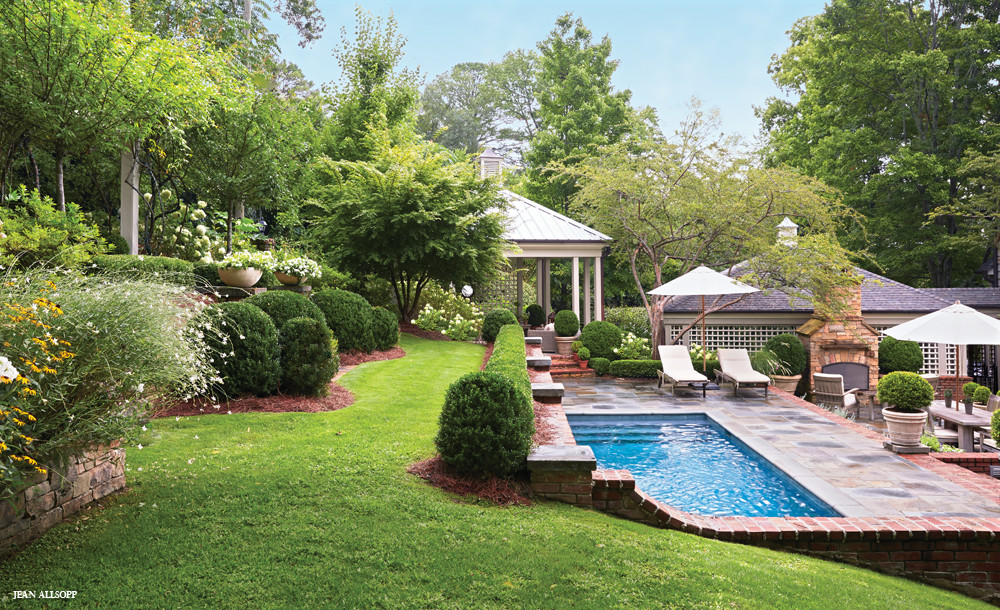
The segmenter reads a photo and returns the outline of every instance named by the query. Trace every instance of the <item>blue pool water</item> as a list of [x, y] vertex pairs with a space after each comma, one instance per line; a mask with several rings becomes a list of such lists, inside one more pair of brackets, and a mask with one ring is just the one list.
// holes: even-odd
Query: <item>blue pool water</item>
[[638, 488], [653, 498], [690, 513], [717, 516], [840, 516], [836, 512], [726, 430], [704, 415], [664, 416], [585, 416], [569, 415], [568, 419], [578, 445], [589, 445], [595, 454], [599, 469], [628, 469], [635, 479]]

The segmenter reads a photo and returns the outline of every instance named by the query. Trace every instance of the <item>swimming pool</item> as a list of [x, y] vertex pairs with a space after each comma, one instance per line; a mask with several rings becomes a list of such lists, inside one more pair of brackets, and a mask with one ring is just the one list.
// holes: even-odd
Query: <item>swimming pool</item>
[[838, 513], [704, 414], [688, 415], [652, 415], [618, 416], [568, 415], [568, 419], [578, 445], [590, 445], [601, 469], [628, 469], [635, 479], [638, 488], [653, 498], [690, 513], [715, 516], [790, 516], [839, 517]]

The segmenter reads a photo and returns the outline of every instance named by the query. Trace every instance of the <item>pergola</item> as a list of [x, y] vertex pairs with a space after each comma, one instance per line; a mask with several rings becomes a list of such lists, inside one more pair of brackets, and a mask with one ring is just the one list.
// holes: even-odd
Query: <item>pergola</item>
[[[603, 319], [603, 277], [602, 254], [611, 237], [508, 190], [499, 192], [509, 204], [507, 212], [509, 219], [505, 239], [516, 245], [516, 249], [505, 251], [505, 256], [513, 262], [516, 270], [521, 268], [522, 259], [536, 259], [536, 288], [539, 302], [547, 318], [551, 310], [551, 259], [572, 259], [572, 310], [584, 324]], [[517, 299], [520, 309], [523, 305], [523, 276], [517, 272]], [[581, 278], [583, 287], [582, 305], [580, 296]], [[593, 310], [590, 304], [593, 287]], [[581, 258], [583, 263], [581, 276]]]

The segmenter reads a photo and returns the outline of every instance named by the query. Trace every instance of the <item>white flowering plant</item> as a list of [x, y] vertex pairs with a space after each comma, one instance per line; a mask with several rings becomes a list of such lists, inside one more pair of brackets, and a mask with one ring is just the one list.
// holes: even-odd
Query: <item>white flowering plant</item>
[[620, 359], [639, 360], [645, 360], [651, 358], [651, 351], [648, 339], [640, 337], [630, 332], [623, 336], [621, 346], [612, 350]]
[[247, 250], [233, 252], [226, 256], [218, 265], [223, 268], [242, 269], [252, 268], [263, 271], [269, 271], [273, 270], [277, 262], [271, 252], [267, 252]]
[[442, 332], [454, 341], [467, 341], [475, 339], [479, 334], [482, 320], [470, 319], [466, 319], [458, 315], [450, 321], [447, 326]]
[[274, 264], [273, 271], [300, 278], [301, 279], [307, 278], [318, 279], [322, 277], [322, 272], [318, 263], [307, 257], [298, 256], [300, 257], [288, 258], [283, 260], [279, 260]]

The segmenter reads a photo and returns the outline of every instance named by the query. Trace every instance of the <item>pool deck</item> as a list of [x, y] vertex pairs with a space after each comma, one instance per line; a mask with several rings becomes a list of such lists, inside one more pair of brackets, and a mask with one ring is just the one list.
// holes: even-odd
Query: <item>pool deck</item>
[[566, 415], [613, 415], [705, 413], [845, 517], [943, 517], [1000, 518], [1000, 498], [995, 491], [995, 481], [983, 475], [973, 475], [983, 483], [969, 485], [969, 473], [960, 467], [942, 463], [930, 456], [899, 456], [883, 448], [880, 435], [857, 424], [773, 391], [765, 398], [763, 390], [741, 389], [739, 397], [734, 397], [731, 387], [708, 392], [706, 400], [698, 392], [679, 389], [676, 398], [667, 387], [658, 388], [655, 380], [597, 379], [561, 379], [566, 389], [561, 405]]

